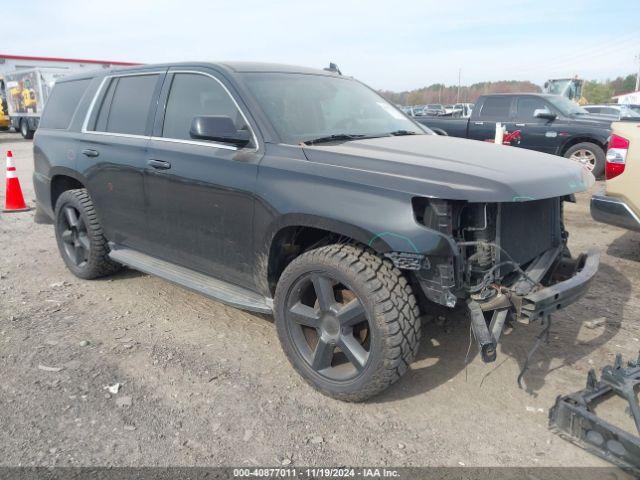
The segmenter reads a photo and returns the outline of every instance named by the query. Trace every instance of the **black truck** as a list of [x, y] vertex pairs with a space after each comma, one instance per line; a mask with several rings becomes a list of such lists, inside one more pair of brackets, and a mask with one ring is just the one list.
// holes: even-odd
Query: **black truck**
[[422, 314], [443, 308], [467, 310], [484, 361], [494, 361], [498, 339], [505, 323], [514, 319], [543, 320], [582, 296], [598, 267], [597, 252], [570, 256], [561, 205], [595, 182], [591, 173], [574, 162], [538, 153], [434, 135], [360, 82], [331, 71], [257, 63], [185, 63], [86, 73], [57, 81], [34, 138], [34, 183], [37, 199], [37, 221], [53, 223], [60, 254], [69, 271], [82, 279], [93, 279], [114, 273], [124, 265], [158, 276], [228, 304], [251, 311], [273, 314], [283, 349], [297, 371], [318, 390], [342, 400], [360, 401], [384, 390], [405, 372], [419, 348]]
[[494, 140], [496, 123], [500, 122], [510, 132], [520, 131], [519, 139], [511, 145], [573, 159], [586, 165], [597, 178], [603, 175], [605, 166], [605, 155], [608, 138], [611, 133], [611, 121], [588, 112], [563, 96], [557, 95], [522, 93], [524, 94], [498, 94], [479, 96], [469, 119], [456, 119], [445, 117], [417, 117], [416, 120], [442, 134], [483, 141]]

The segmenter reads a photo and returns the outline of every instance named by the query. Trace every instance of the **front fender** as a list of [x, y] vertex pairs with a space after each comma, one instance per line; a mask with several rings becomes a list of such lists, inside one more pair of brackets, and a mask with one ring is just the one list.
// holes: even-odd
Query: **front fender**
[[442, 233], [428, 229], [415, 220], [412, 202], [412, 194], [378, 185], [368, 185], [359, 181], [355, 172], [345, 174], [343, 170], [318, 162], [309, 162], [299, 147], [269, 145], [269, 150], [261, 162], [258, 175], [258, 187], [255, 218], [255, 240], [259, 250], [267, 251], [277, 232], [283, 228], [293, 226], [306, 226], [321, 229], [351, 238], [370, 247], [379, 253], [400, 252], [421, 253], [427, 255], [451, 255], [455, 250], [452, 240]]

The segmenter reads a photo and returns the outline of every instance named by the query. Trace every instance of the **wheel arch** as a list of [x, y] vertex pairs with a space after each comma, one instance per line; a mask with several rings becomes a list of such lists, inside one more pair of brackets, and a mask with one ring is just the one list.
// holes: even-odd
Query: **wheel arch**
[[309, 249], [329, 243], [355, 243], [370, 249], [380, 255], [392, 252], [400, 252], [419, 253], [425, 255], [456, 255], [455, 248], [446, 236], [417, 223], [408, 226], [401, 231], [375, 231], [353, 224], [329, 218], [306, 214], [293, 213], [283, 215], [271, 225], [261, 243], [262, 247], [257, 249], [258, 261], [256, 284], [265, 295], [273, 295], [280, 274], [295, 257]]
[[394, 250], [392, 245], [386, 241], [384, 236], [377, 235], [361, 227], [332, 219], [303, 214], [288, 214], [280, 218], [270, 229], [261, 254], [260, 283], [263, 290], [273, 296], [278, 279], [288, 264], [295, 258], [305, 251], [330, 243], [356, 243], [370, 248], [380, 254]]
[[86, 188], [86, 184], [85, 179], [81, 177], [78, 173], [73, 170], [63, 167], [58, 167], [53, 169], [50, 184], [50, 194], [51, 208], [52, 212], [55, 211], [55, 205], [60, 195], [65, 191], [78, 188]]
[[591, 136], [585, 136], [578, 136], [569, 138], [562, 146], [560, 150], [560, 155], [564, 156], [571, 147], [580, 143], [592, 143], [598, 145], [606, 154], [606, 149], [607, 143], [606, 139], [604, 140]]

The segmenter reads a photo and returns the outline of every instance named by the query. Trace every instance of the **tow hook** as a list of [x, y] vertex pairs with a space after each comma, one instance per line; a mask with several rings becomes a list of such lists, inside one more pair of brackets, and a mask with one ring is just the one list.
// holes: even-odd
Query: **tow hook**
[[482, 310], [477, 302], [471, 299], [467, 301], [467, 306], [471, 322], [471, 327], [480, 350], [483, 362], [488, 363], [495, 361], [497, 353], [496, 354], [497, 343], [502, 332], [509, 310], [506, 308], [498, 310], [494, 310], [491, 322], [488, 327]]

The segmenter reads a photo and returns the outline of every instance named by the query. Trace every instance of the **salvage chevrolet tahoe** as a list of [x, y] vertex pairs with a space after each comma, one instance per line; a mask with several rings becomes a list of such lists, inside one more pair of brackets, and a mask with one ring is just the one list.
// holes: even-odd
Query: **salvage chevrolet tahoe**
[[535, 152], [435, 135], [364, 85], [335, 71], [252, 63], [193, 63], [140, 67], [83, 74], [59, 80], [51, 94], [34, 141], [35, 181], [39, 221], [51, 220], [64, 264], [79, 278], [91, 279], [114, 273], [124, 265], [159, 276], [235, 307], [274, 315], [278, 335], [290, 363], [313, 387], [340, 400], [359, 401], [381, 392], [403, 375], [418, 351], [422, 315], [436, 307], [466, 309], [484, 361], [495, 360], [497, 340], [507, 319], [543, 320], [583, 295], [598, 266], [597, 252], [570, 257], [562, 216], [562, 204], [595, 182], [591, 173], [574, 162]]

